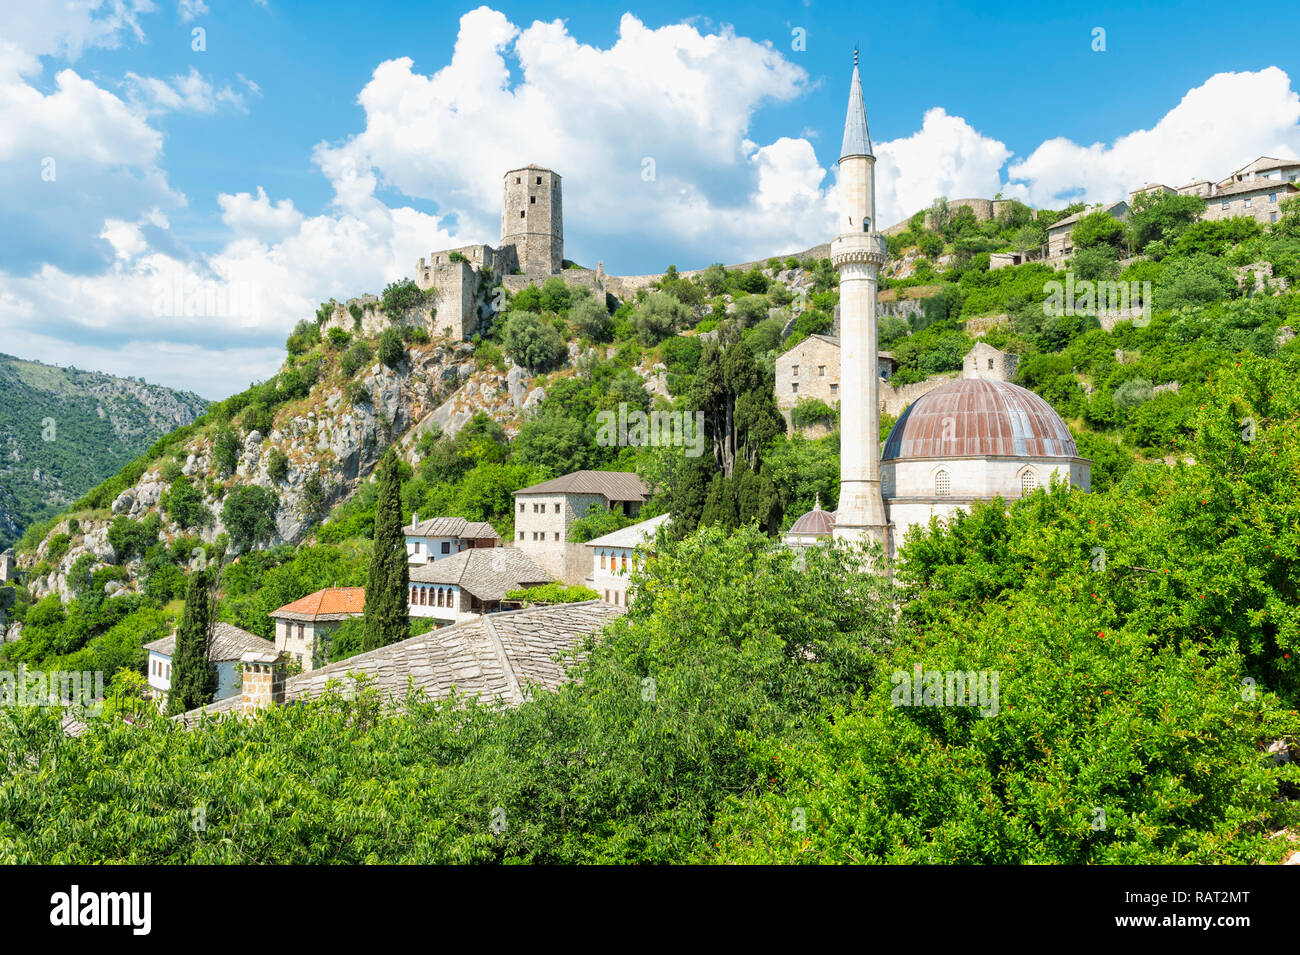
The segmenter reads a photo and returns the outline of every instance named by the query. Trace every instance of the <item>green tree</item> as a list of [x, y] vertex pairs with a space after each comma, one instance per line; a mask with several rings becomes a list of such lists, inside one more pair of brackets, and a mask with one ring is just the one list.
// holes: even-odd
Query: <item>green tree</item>
[[276, 531], [276, 514], [279, 504], [279, 497], [273, 489], [254, 485], [241, 485], [231, 490], [226, 497], [222, 513], [222, 520], [230, 537], [231, 546], [239, 553], [271, 540]]
[[542, 371], [553, 367], [561, 362], [565, 354], [565, 344], [559, 333], [552, 324], [533, 312], [513, 310], [508, 314], [502, 333], [503, 344], [508, 355], [518, 364], [532, 371]]
[[386, 646], [406, 638], [408, 634], [408, 605], [409, 573], [405, 540], [402, 530], [401, 480], [396, 450], [391, 446], [385, 453], [378, 468], [374, 539], [366, 588], [363, 647], [368, 650]]
[[1070, 238], [1075, 249], [1085, 249], [1100, 245], [1109, 245], [1117, 249], [1123, 248], [1126, 238], [1125, 226], [1108, 212], [1099, 209], [1081, 217], [1074, 225]]
[[400, 333], [394, 328], [389, 328], [384, 330], [379, 339], [378, 356], [383, 363], [390, 368], [396, 368], [405, 358], [406, 354]]
[[211, 702], [217, 686], [217, 673], [209, 658], [211, 628], [214, 616], [207, 575], [204, 570], [196, 570], [191, 574], [187, 587], [184, 611], [181, 622], [176, 632], [171, 679], [171, 688], [168, 695], [168, 714], [173, 715], [185, 712]]

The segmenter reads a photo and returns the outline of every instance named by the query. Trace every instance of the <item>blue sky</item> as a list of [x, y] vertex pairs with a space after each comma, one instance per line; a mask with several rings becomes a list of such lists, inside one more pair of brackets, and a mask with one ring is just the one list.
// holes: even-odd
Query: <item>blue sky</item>
[[[1300, 155], [1294, 30], [1224, 30], [1222, 7], [1205, 4], [1039, 4], [673, 3], [620, 7], [574, 3], [464, 5], [193, 0], [52, 0], [0, 13], [0, 118], [14, 133], [0, 143], [0, 189], [11, 224], [0, 246], [0, 351], [149, 378], [219, 398], [275, 371], [287, 331], [321, 299], [361, 294], [412, 271], [413, 257], [453, 242], [496, 241], [499, 176], [512, 164], [541, 161], [565, 176], [566, 255], [616, 273], [648, 272], [797, 250], [827, 238], [833, 221], [834, 176], [854, 41], [861, 45], [869, 122], [880, 156], [880, 218], [893, 222], [938, 196], [1016, 194], [1039, 206], [1116, 198], [1143, 181], [1217, 178], [1260, 154]], [[259, 303], [256, 316], [160, 315], [156, 289], [172, 279], [244, 283]], [[34, 173], [50, 157], [58, 164], [53, 182]], [[204, 29], [205, 50], [191, 49], [194, 28]], [[641, 175], [648, 157], [658, 172], [651, 182]], [[1097, 27], [1104, 29], [1105, 51], [1094, 50]]]

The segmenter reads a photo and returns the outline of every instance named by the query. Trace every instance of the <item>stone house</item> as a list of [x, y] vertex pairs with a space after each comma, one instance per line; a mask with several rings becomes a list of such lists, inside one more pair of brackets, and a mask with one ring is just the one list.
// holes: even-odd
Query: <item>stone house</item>
[[[213, 625], [212, 642], [209, 651], [209, 661], [217, 668], [218, 684], [214, 696], [214, 702], [229, 698], [240, 693], [240, 661], [245, 653], [274, 651], [274, 644], [229, 623], [220, 622]], [[167, 696], [171, 688], [171, 677], [176, 638], [175, 633], [144, 645], [147, 655], [147, 680], [153, 697], [161, 708], [165, 708]]]
[[505, 594], [513, 590], [552, 582], [552, 578], [519, 549], [494, 547], [468, 550], [411, 568], [408, 601], [408, 616], [430, 618], [442, 624], [457, 623], [475, 617], [518, 607], [505, 600]]
[[964, 358], [961, 377], [966, 379], [977, 378], [1007, 382], [1014, 378], [1019, 358], [1015, 353], [1001, 351], [982, 341], [977, 343]]
[[448, 517], [428, 519], [422, 522], [415, 511], [411, 524], [403, 528], [409, 565], [421, 565], [471, 549], [500, 547], [502, 542], [498, 533], [489, 522], [472, 522], [460, 517]]
[[513, 546], [524, 553], [552, 578], [571, 586], [583, 584], [589, 565], [589, 555], [583, 544], [568, 541], [569, 532], [575, 522], [586, 516], [591, 509], [606, 510], [615, 509], [628, 516], [635, 516], [651, 491], [636, 473], [625, 472], [578, 471], [515, 492], [515, 538]]
[[1235, 171], [1227, 178], [1216, 184], [1219, 187], [1227, 187], [1235, 184], [1265, 180], [1276, 182], [1300, 182], [1300, 159], [1284, 159], [1262, 156]]
[[328, 651], [328, 635], [338, 628], [343, 621], [363, 615], [365, 603], [365, 589], [361, 587], [326, 588], [292, 602], [268, 614], [275, 622], [275, 649], [290, 656], [307, 671], [323, 665]]
[[1046, 254], [1046, 260], [1055, 268], [1060, 268], [1073, 252], [1072, 231], [1080, 219], [1096, 211], [1105, 211], [1117, 220], [1125, 221], [1130, 207], [1127, 201], [1121, 200], [1109, 204], [1087, 209], [1063, 218], [1048, 226], [1048, 236]]
[[1239, 217], [1249, 217], [1262, 224], [1277, 222], [1281, 215], [1280, 206], [1282, 201], [1300, 195], [1300, 188], [1293, 183], [1261, 178], [1239, 182], [1216, 188], [1213, 193], [1205, 197], [1205, 209], [1202, 218], [1211, 221]]
[[366, 677], [386, 708], [399, 708], [410, 688], [423, 693], [430, 700], [443, 700], [452, 695], [514, 706], [527, 700], [533, 687], [554, 690], [569, 679], [561, 658], [622, 613], [622, 608], [594, 600], [580, 603], [528, 608], [516, 611], [479, 616], [295, 676], [286, 675], [284, 653], [249, 651], [241, 661], [246, 669], [240, 693], [177, 717], [185, 726], [196, 726], [205, 715], [251, 714], [266, 707], [319, 698], [331, 683], [345, 692], [356, 686], [352, 673]]
[[584, 585], [596, 591], [605, 602], [620, 606], [627, 606], [629, 602], [628, 590], [630, 573], [643, 557], [645, 547], [653, 541], [659, 527], [668, 523], [671, 515], [663, 514], [598, 537], [586, 543], [591, 556], [591, 572]]
[[[775, 389], [778, 408], [787, 416], [800, 399], [809, 397], [819, 399], [832, 408], [840, 401], [840, 339], [833, 336], [814, 334], [801, 341], [777, 357], [775, 361]], [[877, 358], [877, 372], [882, 380], [888, 381], [897, 365], [889, 352], [879, 352]]]

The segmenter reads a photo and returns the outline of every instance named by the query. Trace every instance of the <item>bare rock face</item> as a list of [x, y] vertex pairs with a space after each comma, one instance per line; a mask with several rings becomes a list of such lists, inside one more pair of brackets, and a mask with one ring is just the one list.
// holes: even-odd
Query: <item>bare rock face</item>
[[527, 390], [524, 384], [525, 372], [520, 366], [515, 365], [511, 367], [507, 375], [507, 388], [514, 407], [518, 409], [522, 407]]
[[124, 491], [115, 498], [111, 505], [111, 510], [113, 514], [129, 513], [135, 502], [135, 495], [133, 489], [129, 489]]

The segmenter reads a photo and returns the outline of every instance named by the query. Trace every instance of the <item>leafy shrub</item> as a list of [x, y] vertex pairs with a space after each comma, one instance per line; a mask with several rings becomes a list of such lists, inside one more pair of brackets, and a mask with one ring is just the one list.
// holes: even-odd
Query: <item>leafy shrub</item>
[[366, 342], [357, 342], [343, 354], [340, 360], [340, 369], [345, 377], [351, 378], [363, 367], [369, 365], [373, 357], [371, 349]]
[[268, 476], [277, 483], [282, 482], [287, 478], [289, 469], [289, 460], [287, 454], [281, 449], [277, 447], [271, 450], [268, 455], [267, 472]]
[[231, 429], [220, 429], [213, 438], [213, 460], [220, 474], [227, 475], [233, 473], [236, 467], [241, 449], [239, 439]]
[[817, 425], [822, 425], [834, 427], [838, 419], [838, 413], [819, 398], [805, 397], [797, 401], [791, 412], [791, 422], [797, 428], [805, 428]]
[[241, 485], [231, 490], [226, 498], [222, 513], [222, 520], [230, 536], [230, 541], [235, 550], [241, 552], [270, 540], [276, 532], [275, 516], [279, 503], [278, 495], [272, 489], [255, 485]]
[[405, 359], [406, 355], [401, 336], [396, 329], [389, 327], [380, 336], [377, 353], [380, 361], [390, 368], [395, 368]]
[[512, 310], [506, 320], [502, 335], [506, 353], [518, 364], [532, 371], [546, 370], [559, 364], [566, 353], [565, 343], [552, 324], [544, 320], [535, 312], [522, 312]]
[[569, 316], [575, 330], [579, 336], [595, 342], [609, 342], [612, 338], [613, 324], [607, 308], [593, 297], [584, 297], [573, 304], [570, 310]]
[[201, 528], [209, 524], [213, 517], [205, 504], [202, 493], [188, 477], [182, 475], [174, 480], [160, 502], [163, 509], [170, 519], [183, 529]]
[[381, 303], [384, 312], [394, 318], [400, 313], [408, 309], [417, 307], [423, 304], [425, 299], [424, 292], [409, 277], [386, 285], [381, 298]]
[[631, 317], [631, 322], [639, 339], [646, 344], [653, 344], [673, 334], [678, 330], [686, 326], [690, 318], [690, 310], [675, 297], [665, 292], [657, 291], [649, 294], [636, 305]]

